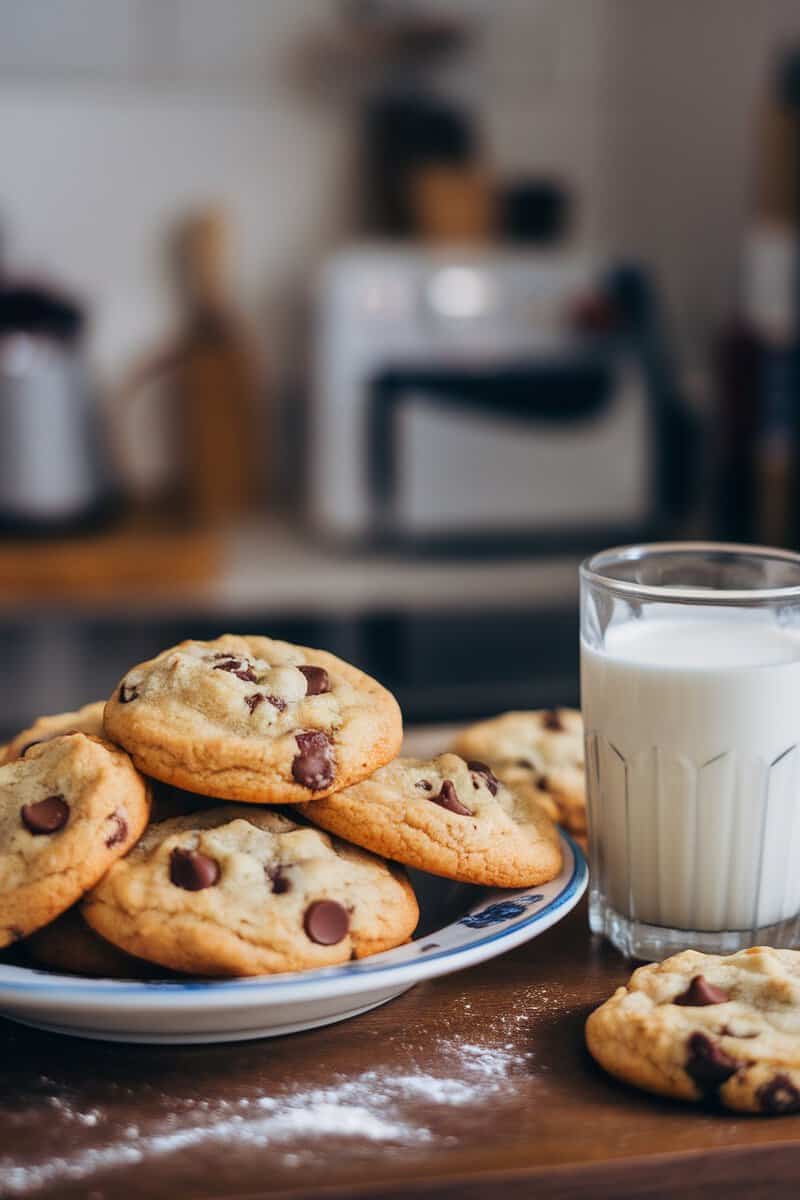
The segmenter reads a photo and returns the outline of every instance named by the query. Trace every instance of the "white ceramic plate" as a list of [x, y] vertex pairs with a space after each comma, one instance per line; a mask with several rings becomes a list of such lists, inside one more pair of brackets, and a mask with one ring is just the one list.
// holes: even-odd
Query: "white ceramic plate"
[[497, 956], [539, 935], [564, 917], [576, 905], [585, 890], [588, 873], [584, 856], [568, 835], [562, 834], [564, 866], [560, 875], [548, 884], [519, 891], [488, 891], [414, 872], [410, 873], [420, 902], [421, 920], [415, 940], [405, 946], [346, 965], [298, 973], [225, 981], [134, 981], [92, 980], [0, 963], [0, 1015], [47, 1030], [97, 1039], [153, 1043], [196, 1043], [231, 1041], [285, 1034], [349, 1018], [392, 999], [420, 981], [460, 970]]

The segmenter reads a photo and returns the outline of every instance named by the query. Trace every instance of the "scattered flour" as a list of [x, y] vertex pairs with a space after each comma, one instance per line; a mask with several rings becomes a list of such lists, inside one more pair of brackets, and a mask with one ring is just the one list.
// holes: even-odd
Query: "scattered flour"
[[[429, 1143], [434, 1135], [417, 1113], [424, 1106], [465, 1106], [478, 1104], [508, 1087], [509, 1080], [521, 1072], [528, 1056], [514, 1052], [511, 1042], [496, 1047], [449, 1038], [437, 1045], [437, 1061], [443, 1065], [441, 1073], [411, 1070], [397, 1075], [374, 1069], [349, 1077], [337, 1077], [329, 1087], [289, 1090], [276, 1097], [259, 1092], [231, 1100], [198, 1100], [162, 1097], [166, 1111], [162, 1118], [153, 1117], [146, 1127], [127, 1125], [110, 1144], [71, 1150], [39, 1163], [25, 1163], [10, 1157], [0, 1158], [0, 1194], [10, 1196], [29, 1194], [54, 1183], [87, 1179], [100, 1172], [133, 1165], [192, 1147], [222, 1142], [231, 1145], [288, 1145], [281, 1161], [286, 1168], [302, 1167], [317, 1138], [364, 1139], [400, 1149]], [[55, 1094], [47, 1100], [53, 1111], [54, 1140], [61, 1148], [68, 1139], [61, 1135], [69, 1129], [73, 1141], [79, 1127], [95, 1130], [110, 1120], [112, 1112], [96, 1108], [84, 1111]], [[180, 1126], [172, 1128], [177, 1116]]]

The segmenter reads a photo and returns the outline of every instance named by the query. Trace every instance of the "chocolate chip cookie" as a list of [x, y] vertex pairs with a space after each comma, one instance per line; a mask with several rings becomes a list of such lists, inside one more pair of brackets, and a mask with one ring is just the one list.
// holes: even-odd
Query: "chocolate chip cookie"
[[163, 978], [166, 974], [161, 968], [127, 954], [103, 938], [88, 926], [81, 915], [78, 906], [73, 906], [54, 921], [33, 933], [22, 944], [25, 956], [32, 965], [61, 973], [82, 975], [96, 978], [137, 979]]
[[432, 760], [401, 758], [375, 772], [371, 778], [324, 799], [303, 805], [302, 810], [314, 823], [372, 851], [418, 869], [457, 880], [495, 887], [526, 887], [553, 879], [561, 869], [562, 857], [557, 830], [536, 801], [502, 783], [485, 763], [446, 753]]
[[228, 805], [151, 825], [132, 853], [115, 865], [83, 902], [83, 917], [97, 932], [127, 952], [179, 971], [210, 976], [245, 976], [327, 966], [382, 951], [409, 940], [419, 916], [414, 892], [401, 870], [274, 810]]
[[371, 678], [331, 654], [261, 637], [226, 635], [212, 642], [187, 641], [130, 670], [105, 706], [105, 728], [109, 736], [127, 749], [142, 772], [178, 787], [215, 798], [257, 803], [301, 802], [315, 796], [322, 796], [363, 778], [395, 756], [402, 741], [402, 718], [395, 697]]
[[146, 826], [150, 808], [150, 789], [123, 751], [85, 734], [75, 732], [30, 748], [24, 757], [0, 766], [0, 947], [8, 945], [55, 919], [98, 882], [107, 869], [131, 847]]
[[0, 763], [9, 762], [24, 755], [33, 746], [70, 732], [80, 732], [97, 737], [103, 737], [103, 719], [104, 701], [98, 701], [86, 705], [77, 711], [39, 717], [31, 726], [19, 732], [0, 752]]
[[456, 753], [488, 762], [496, 775], [511, 787], [529, 791], [550, 816], [581, 841], [585, 841], [587, 830], [583, 729], [581, 713], [567, 707], [547, 710], [512, 711], [468, 727], [456, 738], [453, 748]]
[[585, 1036], [591, 1054], [609, 1073], [642, 1089], [687, 1101], [709, 1101], [737, 1111], [776, 1114], [800, 1111], [800, 951], [755, 947], [724, 957], [686, 951], [661, 962], [636, 969], [629, 982], [589, 1016]]

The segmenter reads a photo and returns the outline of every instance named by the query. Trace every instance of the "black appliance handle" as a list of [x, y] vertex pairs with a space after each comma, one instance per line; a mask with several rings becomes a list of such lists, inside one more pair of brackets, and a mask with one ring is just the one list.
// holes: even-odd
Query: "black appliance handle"
[[606, 410], [612, 395], [613, 372], [608, 364], [595, 361], [583, 363], [554, 361], [550, 363], [508, 365], [501, 369], [451, 368], [419, 369], [389, 368], [376, 374], [368, 384], [367, 433], [370, 496], [379, 516], [387, 516], [397, 482], [396, 441], [399, 414], [404, 406], [416, 401], [424, 393], [426, 402], [443, 408], [478, 411], [495, 420], [499, 418], [526, 424], [571, 425], [592, 420]]

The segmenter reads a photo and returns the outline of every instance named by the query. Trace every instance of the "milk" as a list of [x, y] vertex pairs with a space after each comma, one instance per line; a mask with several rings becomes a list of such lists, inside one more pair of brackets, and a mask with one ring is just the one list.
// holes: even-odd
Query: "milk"
[[800, 908], [800, 801], [797, 746], [800, 739], [800, 634], [775, 625], [773, 613], [694, 608], [682, 619], [673, 615], [629, 621], [607, 628], [601, 651], [582, 644], [582, 702], [586, 731], [595, 888], [622, 917], [674, 929], [712, 931], [753, 930], [796, 916]]

